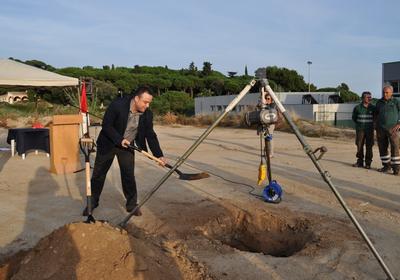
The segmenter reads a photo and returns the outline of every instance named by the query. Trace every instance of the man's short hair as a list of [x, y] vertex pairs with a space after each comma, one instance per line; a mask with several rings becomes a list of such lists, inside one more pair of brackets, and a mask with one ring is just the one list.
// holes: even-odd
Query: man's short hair
[[151, 91], [150, 87], [146, 86], [142, 86], [138, 87], [134, 92], [133, 95], [136, 96], [140, 96], [144, 94], [145, 93], [149, 93], [147, 94], [153, 95], [152, 91]]
[[365, 92], [362, 92], [362, 94], [361, 98], [363, 98], [367, 95], [371, 95], [372, 96], [371, 92], [367, 91], [363, 91]]
[[384, 92], [384, 90], [388, 88], [391, 89], [392, 93], [394, 91], [393, 86], [389, 85], [386, 85], [384, 86], [382, 91]]

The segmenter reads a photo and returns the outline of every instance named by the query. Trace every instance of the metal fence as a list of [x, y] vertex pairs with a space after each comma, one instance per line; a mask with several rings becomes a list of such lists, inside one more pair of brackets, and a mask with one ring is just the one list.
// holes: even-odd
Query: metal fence
[[354, 128], [355, 126], [354, 122], [352, 120], [352, 113], [350, 112], [329, 112], [325, 111], [323, 112], [314, 112], [314, 121], [319, 122], [321, 122], [339, 127]]

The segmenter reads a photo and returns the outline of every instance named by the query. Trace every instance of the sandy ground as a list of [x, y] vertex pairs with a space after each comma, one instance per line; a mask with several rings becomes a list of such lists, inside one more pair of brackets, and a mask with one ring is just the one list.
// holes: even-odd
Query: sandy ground
[[[385, 274], [367, 247], [330, 190], [304, 152], [293, 134], [275, 132], [275, 155], [272, 168], [274, 177], [284, 189], [283, 201], [279, 204], [269, 204], [250, 194], [248, 184], [256, 187], [254, 193], [261, 193], [262, 188], [256, 186], [259, 158], [258, 151], [259, 139], [253, 130], [217, 128], [180, 168], [183, 172], [192, 173], [203, 171], [211, 173], [211, 178], [195, 181], [182, 181], [173, 175], [142, 209], [143, 216], [132, 218], [127, 229], [131, 236], [153, 248], [155, 257], [164, 256], [173, 277], [188, 279], [386, 279]], [[63, 175], [49, 174], [49, 159], [42, 153], [29, 153], [24, 161], [18, 156], [11, 158], [8, 152], [2, 151], [0, 155], [0, 255], [2, 260], [18, 251], [31, 248], [42, 238], [68, 223], [82, 221], [81, 212], [85, 202], [83, 173]], [[377, 173], [379, 165], [377, 146], [374, 150], [375, 157], [371, 170], [350, 167], [355, 160], [355, 147], [352, 139], [307, 138], [313, 149], [325, 144], [329, 151], [320, 162], [330, 172], [334, 183], [395, 276], [400, 277], [399, 259], [400, 255], [400, 178], [395, 176]], [[126, 216], [117, 162], [115, 161], [108, 175], [99, 208], [94, 211], [95, 218], [107, 220], [112, 224], [117, 224]], [[172, 164], [205, 129], [181, 126], [174, 127], [158, 126], [156, 130], [165, 154]], [[141, 155], [136, 154], [136, 176], [140, 198], [153, 187], [166, 171]], [[138, 277], [133, 274], [131, 279], [149, 279], [166, 274], [162, 270]], [[78, 270], [78, 261], [85, 262], [84, 253], [75, 255], [76, 268], [72, 265], [71, 271]], [[0, 146], [5, 147], [6, 130], [2, 129], [0, 133]], [[71, 279], [85, 279], [76, 276]], [[148, 266], [156, 259], [151, 259]]]

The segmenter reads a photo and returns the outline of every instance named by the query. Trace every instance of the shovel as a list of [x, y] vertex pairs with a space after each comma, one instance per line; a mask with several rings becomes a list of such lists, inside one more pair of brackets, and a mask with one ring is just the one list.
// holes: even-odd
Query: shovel
[[[210, 177], [211, 176], [207, 173], [203, 172], [199, 173], [191, 174], [184, 173], [177, 169], [175, 169], [175, 172], [179, 175], [179, 179], [184, 180], [198, 180]], [[139, 152], [150, 159], [160, 164], [165, 166], [167, 168], [172, 169], [172, 166], [168, 164], [164, 164], [161, 160], [145, 151], [141, 149], [135, 145], [128, 145], [129, 150], [134, 150]]]
[[83, 153], [85, 157], [85, 161], [86, 187], [87, 207], [88, 211], [87, 219], [84, 223], [93, 223], [96, 221], [92, 214], [93, 207], [92, 203], [91, 194], [91, 190], [90, 169], [90, 153], [93, 149], [94, 145], [94, 140], [91, 138], [81, 138], [79, 142], [80, 148]]

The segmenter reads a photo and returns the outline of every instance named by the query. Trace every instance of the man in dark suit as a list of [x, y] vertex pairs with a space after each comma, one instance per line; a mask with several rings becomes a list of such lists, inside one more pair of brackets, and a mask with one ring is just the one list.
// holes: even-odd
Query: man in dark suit
[[[126, 209], [129, 213], [137, 206], [137, 192], [134, 171], [134, 153], [126, 149], [128, 145], [134, 142], [140, 148], [147, 151], [146, 141], [153, 155], [159, 158], [165, 164], [166, 162], [159, 144], [157, 136], [153, 129], [153, 114], [148, 108], [153, 98], [151, 91], [148, 87], [139, 87], [133, 95], [117, 98], [110, 104], [105, 113], [102, 125], [102, 129], [97, 140], [97, 150], [93, 173], [91, 179], [92, 201], [92, 209], [96, 208], [99, 204], [99, 200], [104, 184], [106, 176], [115, 156], [117, 157], [120, 169], [123, 192], [126, 199]], [[88, 216], [88, 209], [84, 208], [83, 215]], [[141, 213], [139, 209], [134, 214], [140, 217]]]

